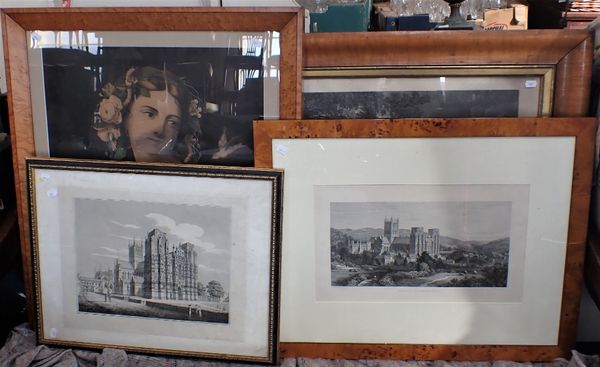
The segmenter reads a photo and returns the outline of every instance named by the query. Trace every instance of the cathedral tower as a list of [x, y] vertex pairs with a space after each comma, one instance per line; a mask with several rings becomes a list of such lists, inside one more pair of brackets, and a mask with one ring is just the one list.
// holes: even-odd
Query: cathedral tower
[[168, 262], [167, 255], [168, 240], [165, 233], [157, 229], [153, 229], [148, 234], [145, 240], [144, 273], [144, 297], [156, 299], [166, 299], [166, 291], [165, 287], [168, 278], [167, 271]]
[[143, 245], [141, 241], [136, 241], [135, 239], [129, 243], [129, 261], [132, 267], [135, 269], [140, 262], [144, 261], [144, 249]]
[[399, 237], [399, 219], [397, 218], [390, 217], [388, 220], [387, 216], [384, 220], [384, 237], [386, 237], [390, 243], [392, 243], [394, 239], [394, 238]]

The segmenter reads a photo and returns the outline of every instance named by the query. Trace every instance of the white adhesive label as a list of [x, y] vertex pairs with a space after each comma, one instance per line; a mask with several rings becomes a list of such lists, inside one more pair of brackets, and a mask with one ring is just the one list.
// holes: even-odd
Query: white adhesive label
[[535, 80], [529, 80], [525, 81], [525, 87], [528, 88], [536, 88], [537, 86], [537, 81]]
[[36, 41], [38, 42], [42, 40], [42, 36], [38, 33], [36, 32], [32, 32], [31, 36], [32, 40]]
[[283, 155], [287, 155], [289, 150], [288, 147], [287, 147], [283, 145], [277, 145], [276, 150], [279, 154]]
[[50, 197], [57, 197], [58, 195], [58, 193], [56, 189], [52, 189], [47, 191], [47, 196]]
[[51, 328], [50, 331], [49, 336], [52, 338], [56, 338], [58, 334], [58, 332], [56, 328]]

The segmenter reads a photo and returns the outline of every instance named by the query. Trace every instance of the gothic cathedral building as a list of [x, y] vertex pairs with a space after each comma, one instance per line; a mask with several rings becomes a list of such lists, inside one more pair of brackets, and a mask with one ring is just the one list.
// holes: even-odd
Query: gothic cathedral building
[[[408, 255], [411, 258], [415, 258], [425, 252], [426, 252], [431, 256], [440, 255], [440, 243], [439, 228], [432, 228], [425, 231], [423, 227], [411, 227], [409, 240]], [[383, 251], [390, 251], [393, 247], [392, 245], [399, 240], [400, 232], [399, 219], [392, 217], [385, 217], [384, 222], [384, 232], [382, 240]]]
[[412, 227], [411, 229], [409, 247], [409, 252], [410, 256], [418, 256], [424, 252], [426, 252], [431, 256], [439, 255], [440, 251], [439, 233], [439, 229], [437, 228], [428, 229], [426, 233], [422, 227]]
[[153, 228], [147, 235], [144, 242], [134, 240], [129, 245], [129, 261], [115, 260], [114, 275], [115, 293], [127, 296], [137, 296], [152, 299], [179, 300], [197, 300], [198, 296], [197, 290], [198, 282], [198, 255], [192, 243], [184, 243], [176, 245], [170, 245], [165, 232]]
[[165, 233], [155, 228], [149, 232], [145, 241], [144, 268], [144, 281], [143, 290], [145, 298], [177, 300], [197, 300], [197, 278], [198, 274], [197, 257], [197, 253], [194, 249], [194, 245], [190, 243], [185, 243], [170, 247]]

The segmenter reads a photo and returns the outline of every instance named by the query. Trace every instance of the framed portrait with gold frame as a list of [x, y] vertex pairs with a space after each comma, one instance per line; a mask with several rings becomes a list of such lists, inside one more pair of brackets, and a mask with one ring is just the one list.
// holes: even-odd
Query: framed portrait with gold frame
[[584, 30], [527, 30], [506, 34], [499, 32], [468, 32], [457, 34], [445, 32], [377, 32], [353, 34], [307, 34], [304, 40], [304, 117], [312, 119], [327, 118], [344, 118], [495, 117], [519, 117], [584, 116], [588, 114], [592, 53], [591, 32]]
[[228, 167], [41, 158], [31, 158], [26, 161], [28, 175], [38, 343], [49, 345], [90, 348], [119, 348], [136, 352], [275, 364], [278, 356], [278, 287], [282, 182], [283, 173], [278, 170]]
[[[299, 118], [301, 106], [301, 47], [304, 16], [298, 8], [277, 8], [163, 7], [124, 8], [2, 9], [2, 19], [14, 168], [16, 177], [24, 272], [29, 306], [32, 301], [30, 289], [31, 272], [26, 215], [25, 158], [37, 156], [138, 160], [156, 162], [180, 162], [229, 165], [253, 165], [252, 118], [257, 114], [270, 118]], [[133, 111], [159, 122], [158, 129], [143, 133], [128, 122]], [[137, 102], [148, 99], [172, 107], [174, 111], [165, 111], [147, 103], [135, 108]], [[162, 94], [165, 98], [153, 98], [153, 94]], [[136, 137], [142, 138], [138, 146]]]
[[290, 120], [265, 123], [255, 121], [257, 166], [286, 169], [283, 234], [281, 340], [281, 356], [360, 359], [547, 360], [568, 356], [575, 342], [590, 195], [596, 122], [593, 118], [481, 118], [471, 119]]

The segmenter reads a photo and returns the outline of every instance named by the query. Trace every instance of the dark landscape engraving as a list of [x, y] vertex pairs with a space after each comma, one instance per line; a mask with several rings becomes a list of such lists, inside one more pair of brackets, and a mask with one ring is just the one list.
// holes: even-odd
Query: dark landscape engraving
[[[507, 287], [510, 240], [510, 202], [426, 203], [412, 203], [331, 203], [330, 247], [331, 251], [331, 285], [359, 287], [369, 286], [384, 287]], [[379, 216], [381, 226], [370, 226], [378, 221]], [[442, 218], [446, 215], [452, 216], [447, 221]]]
[[[113, 228], [113, 232], [106, 233], [100, 240], [106, 241], [105, 246], [81, 245], [78, 249], [78, 310], [82, 312], [181, 320], [228, 323], [229, 314], [228, 271], [229, 247], [223, 244], [219, 246], [203, 242], [203, 247], [183, 239], [196, 238], [199, 243], [210, 229], [194, 224], [176, 221], [173, 214], [148, 213], [123, 219], [136, 210], [123, 211], [121, 215], [115, 214], [124, 209], [127, 202], [99, 200], [78, 200], [76, 207], [85, 220], [89, 211], [95, 208], [105, 212], [108, 206], [111, 212], [122, 219], [116, 220], [98, 219], [103, 227]], [[191, 211], [204, 217], [215, 211], [215, 217], [227, 220], [217, 226], [219, 231], [229, 227], [229, 208], [191, 207]], [[211, 265], [206, 262], [216, 258], [217, 274], [221, 273], [220, 280], [205, 276]], [[85, 234], [86, 230], [79, 230], [78, 237], [96, 236], [101, 230]], [[163, 205], [164, 212], [173, 212], [175, 205]], [[131, 207], [147, 208], [147, 203], [139, 204], [130, 203]], [[144, 229], [140, 224], [153, 222], [155, 226]], [[91, 224], [83, 223], [82, 227], [90, 229]], [[147, 233], [137, 240], [136, 236], [140, 233]], [[131, 231], [131, 236], [118, 235]], [[212, 240], [229, 236], [213, 236]]]
[[309, 119], [330, 118], [380, 118], [461, 117], [517, 117], [519, 110], [519, 90], [476, 90], [470, 91], [450, 90], [448, 91], [409, 91], [387, 92], [326, 92], [304, 93], [304, 116]]

